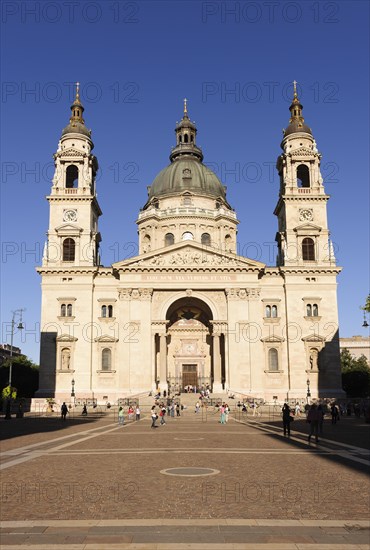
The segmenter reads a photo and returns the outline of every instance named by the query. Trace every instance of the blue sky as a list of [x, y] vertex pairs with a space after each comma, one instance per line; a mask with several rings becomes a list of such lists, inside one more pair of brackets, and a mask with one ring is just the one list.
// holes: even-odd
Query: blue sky
[[98, 179], [98, 199], [103, 212], [100, 222], [102, 261], [106, 265], [137, 253], [136, 218], [147, 197], [146, 188], [168, 161], [176, 121], [182, 117], [182, 99], [187, 96], [190, 117], [197, 122], [199, 144], [203, 149], [205, 160], [227, 186], [229, 201], [239, 216], [239, 253], [274, 266], [275, 260], [271, 252], [278, 224], [273, 212], [278, 196], [278, 178], [274, 166], [280, 151], [282, 130], [288, 123], [293, 79], [297, 80], [305, 120], [312, 129], [321, 154], [325, 190], [330, 196], [328, 218], [338, 264], [343, 267], [338, 289], [341, 336], [366, 335], [359, 306], [363, 304], [369, 291], [369, 48], [368, 37], [369, 3], [364, 1], [314, 2], [257, 2], [173, 1], [163, 2], [142, 1], [88, 2], [2, 2], [2, 131], [1, 226], [2, 254], [1, 302], [2, 342], [10, 342], [9, 325], [12, 310], [25, 307], [23, 335], [15, 334], [14, 343], [37, 362], [39, 357], [40, 279], [34, 268], [40, 264], [48, 223], [48, 204], [44, 197], [49, 193], [53, 172], [52, 163], [62, 128], [68, 123], [74, 82], [80, 81], [86, 124], [91, 129], [101, 170]]

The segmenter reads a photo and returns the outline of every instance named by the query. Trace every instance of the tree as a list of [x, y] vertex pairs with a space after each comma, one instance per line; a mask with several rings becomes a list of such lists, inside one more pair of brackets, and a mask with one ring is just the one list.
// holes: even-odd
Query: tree
[[345, 348], [341, 353], [342, 384], [344, 391], [346, 391], [348, 397], [366, 397], [370, 396], [370, 368], [366, 358], [363, 354], [358, 358], [356, 358], [350, 354], [349, 350]]
[[[38, 387], [39, 366], [35, 364], [25, 355], [12, 356], [12, 386], [17, 389], [17, 398], [26, 397], [33, 397], [34, 394]], [[8, 386], [10, 360], [9, 358], [0, 366], [0, 387], [2, 390]]]
[[365, 312], [370, 313], [370, 294], [369, 294], [366, 300], [365, 306], [361, 307]]

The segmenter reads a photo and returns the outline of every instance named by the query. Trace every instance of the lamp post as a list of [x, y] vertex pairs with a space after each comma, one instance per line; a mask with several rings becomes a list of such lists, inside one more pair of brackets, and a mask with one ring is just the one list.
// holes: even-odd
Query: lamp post
[[364, 310], [363, 317], [364, 315], [364, 320], [362, 326], [362, 327], [366, 328], [370, 326], [369, 325], [367, 321], [365, 312]]
[[309, 398], [311, 397], [310, 388], [310, 381], [308, 377], [306, 382], [307, 386], [307, 405], [309, 402]]
[[[25, 309], [18, 309], [13, 311], [12, 319], [11, 324], [11, 342], [10, 346], [9, 369], [9, 374], [8, 385], [11, 392], [12, 382], [12, 372], [13, 350], [13, 342], [15, 326], [15, 320], [18, 315], [19, 317], [19, 324], [17, 325], [17, 329], [21, 330], [24, 328], [22, 322], [22, 314]], [[11, 393], [10, 393], [6, 408], [6, 412], [5, 419], [11, 419]]]
[[75, 395], [75, 389], [74, 391], [75, 385], [75, 381], [76, 380], [72, 379], [71, 384], [71, 397], [73, 397], [74, 399]]

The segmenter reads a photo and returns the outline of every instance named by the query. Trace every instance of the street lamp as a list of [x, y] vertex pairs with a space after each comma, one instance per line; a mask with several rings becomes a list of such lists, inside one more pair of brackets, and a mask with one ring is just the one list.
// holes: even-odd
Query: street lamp
[[307, 403], [309, 403], [309, 398], [311, 397], [310, 388], [310, 381], [308, 377], [306, 382], [307, 386]]
[[364, 310], [363, 316], [364, 314], [364, 319], [362, 327], [367, 328], [369, 325], [366, 319], [366, 315]]
[[[9, 367], [9, 377], [8, 384], [11, 393], [12, 382], [12, 372], [13, 350], [13, 342], [15, 327], [15, 320], [18, 315], [19, 317], [19, 324], [17, 325], [17, 329], [21, 330], [24, 328], [22, 322], [22, 314], [25, 309], [18, 309], [13, 312], [11, 324], [11, 342], [10, 346]], [[9, 399], [7, 403], [5, 419], [11, 419], [11, 395], [10, 393]]]
[[72, 388], [71, 389], [71, 397], [75, 397], [75, 391], [74, 389], [75, 385], [75, 381], [76, 380], [72, 379], [71, 384]]

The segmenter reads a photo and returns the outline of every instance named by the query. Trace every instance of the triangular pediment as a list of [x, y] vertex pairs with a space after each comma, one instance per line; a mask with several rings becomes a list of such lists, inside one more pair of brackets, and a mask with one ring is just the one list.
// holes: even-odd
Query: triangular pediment
[[55, 228], [55, 231], [58, 233], [72, 234], [76, 234], [82, 231], [82, 228], [79, 227], [73, 224], [67, 223], [65, 224], [63, 224]]
[[94, 339], [95, 342], [104, 343], [111, 343], [118, 342], [118, 339], [115, 338], [109, 335], [107, 335], [105, 334]]
[[294, 229], [294, 231], [298, 232], [302, 232], [315, 233], [320, 232], [322, 228], [312, 223], [304, 223], [304, 224], [297, 226]]
[[325, 337], [315, 334], [312, 334], [308, 336], [302, 338], [302, 341], [307, 342], [323, 343], [326, 341]]
[[230, 253], [221, 252], [211, 247], [207, 247], [203, 246], [199, 243], [186, 241], [178, 243], [164, 248], [153, 251], [113, 264], [114, 269], [135, 268], [133, 267], [158, 268], [164, 266], [170, 268], [186, 268], [190, 267], [199, 268], [214, 268], [237, 267], [248, 269], [261, 269], [265, 267], [263, 263]]
[[74, 337], [69, 334], [62, 334], [56, 338], [56, 341], [59, 342], [75, 342], [79, 339], [75, 337]]
[[267, 343], [281, 343], [285, 341], [286, 340], [282, 337], [276, 335], [272, 335], [262, 338], [261, 337], [261, 341]]

